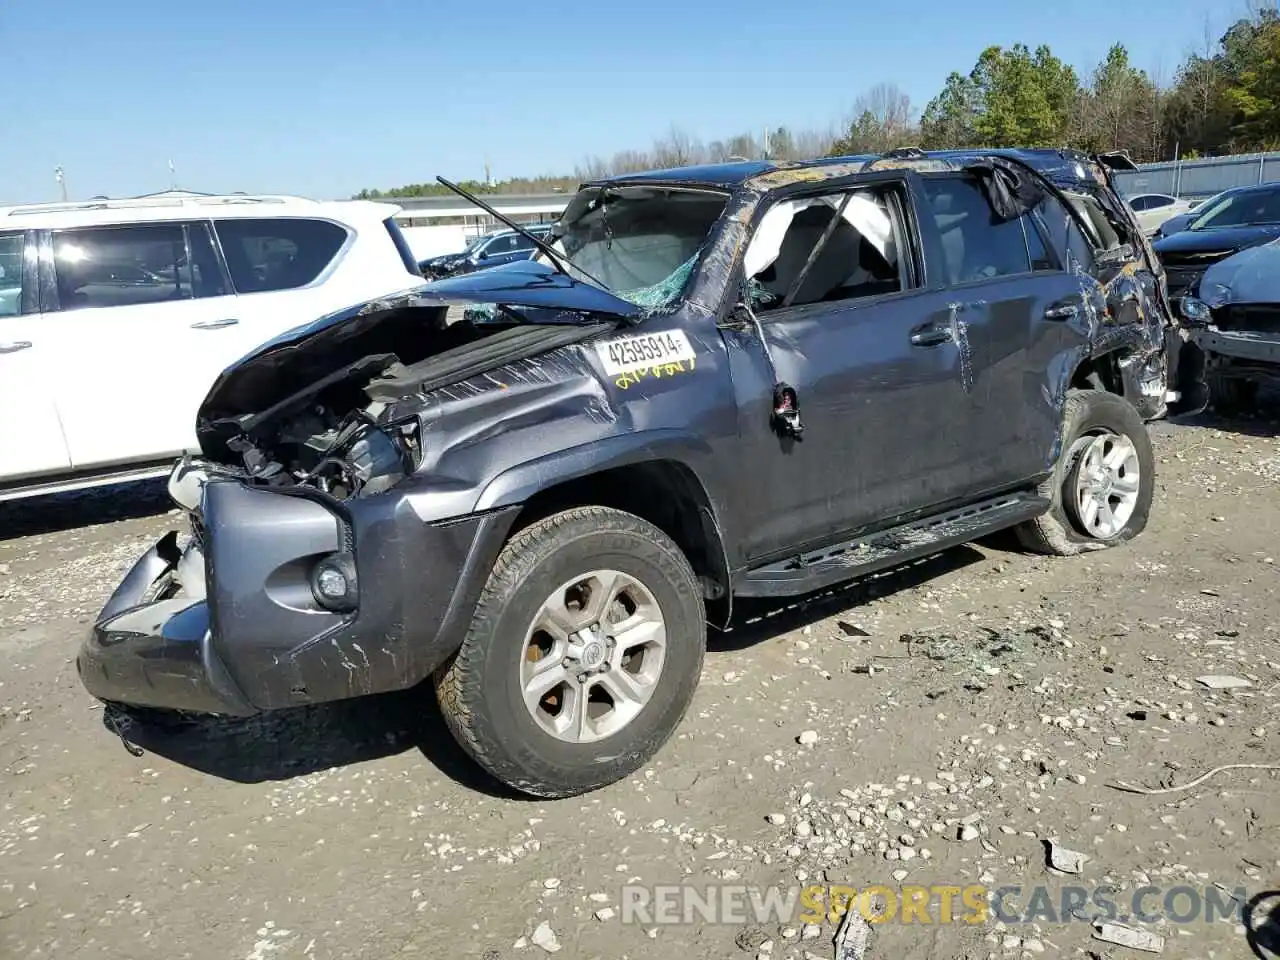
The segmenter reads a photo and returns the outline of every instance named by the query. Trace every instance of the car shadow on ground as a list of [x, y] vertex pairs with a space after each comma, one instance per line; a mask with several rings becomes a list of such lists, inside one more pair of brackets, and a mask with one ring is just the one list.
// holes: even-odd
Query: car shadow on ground
[[1256, 400], [1250, 408], [1237, 414], [1224, 415], [1210, 408], [1200, 413], [1169, 418], [1169, 423], [1197, 428], [1219, 430], [1259, 438], [1271, 438], [1280, 433], [1280, 384], [1268, 384], [1261, 386]]
[[[944, 574], [960, 570], [986, 559], [982, 552], [971, 546], [960, 546], [939, 554], [878, 574], [809, 595], [774, 600], [735, 600], [733, 621], [727, 631], [709, 630], [707, 649], [711, 652], [728, 652], [742, 650], [780, 634], [804, 627], [859, 606], [872, 600], [923, 584]], [[997, 549], [1005, 549], [1010, 543], [997, 535], [982, 542]], [[841, 620], [840, 627], [849, 636], [859, 636], [857, 625]]]
[[[499, 798], [533, 800], [488, 776], [458, 745], [447, 728], [429, 682], [409, 690], [323, 704], [273, 711], [249, 718], [202, 716], [112, 706], [103, 712], [104, 728], [122, 736], [128, 745], [214, 777], [243, 784], [257, 784], [291, 779], [339, 767], [386, 758], [417, 749], [438, 771], [465, 788]], [[735, 626], [729, 633], [710, 632], [708, 647], [714, 651], [741, 650], [768, 638], [984, 560], [978, 549], [963, 547], [857, 583], [781, 603], [740, 604]], [[841, 624], [855, 636], [856, 626]]]
[[467, 756], [448, 731], [429, 683], [404, 691], [269, 712], [248, 718], [200, 716], [114, 707], [104, 712], [103, 725], [137, 748], [220, 779], [247, 784], [286, 780], [339, 767], [386, 758], [416, 749], [442, 773], [468, 789], [507, 799], [521, 797], [490, 777]]
[[75, 529], [105, 523], [158, 515], [175, 507], [168, 497], [166, 480], [157, 479], [133, 482], [72, 492], [0, 502], [0, 541]]

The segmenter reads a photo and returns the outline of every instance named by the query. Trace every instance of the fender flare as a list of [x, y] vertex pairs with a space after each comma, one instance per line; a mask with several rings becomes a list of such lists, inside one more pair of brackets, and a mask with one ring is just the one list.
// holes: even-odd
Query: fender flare
[[473, 509], [478, 513], [516, 507], [535, 495], [556, 485], [617, 468], [653, 461], [672, 461], [689, 471], [702, 502], [698, 505], [707, 556], [722, 584], [726, 601], [724, 620], [726, 625], [730, 614], [733, 585], [733, 574], [718, 503], [708, 487], [704, 474], [698, 465], [712, 460], [712, 449], [705, 439], [678, 429], [664, 428], [617, 435], [568, 448], [512, 467], [494, 477], [484, 488]]
[[520, 504], [539, 492], [555, 485], [607, 470], [647, 461], [674, 460], [687, 468], [696, 476], [714, 512], [716, 508], [696, 463], [712, 457], [710, 445], [703, 439], [677, 429], [664, 428], [616, 435], [565, 449], [512, 467], [494, 477], [484, 488], [473, 509], [482, 512]]

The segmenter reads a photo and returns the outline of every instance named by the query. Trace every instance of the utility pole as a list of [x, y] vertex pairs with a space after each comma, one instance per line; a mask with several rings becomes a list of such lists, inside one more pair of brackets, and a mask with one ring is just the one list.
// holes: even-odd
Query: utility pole
[[68, 195], [65, 180], [64, 170], [62, 165], [55, 166], [55, 178], [61, 189], [61, 197], [63, 202], [68, 201]]
[[170, 177], [170, 190], [177, 190], [176, 171], [174, 162], [171, 158], [168, 162]]

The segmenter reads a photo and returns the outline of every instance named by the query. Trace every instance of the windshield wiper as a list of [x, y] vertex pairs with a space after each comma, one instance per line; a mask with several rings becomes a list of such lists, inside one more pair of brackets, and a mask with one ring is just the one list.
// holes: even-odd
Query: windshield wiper
[[533, 243], [536, 248], [548, 256], [558, 271], [571, 279], [570, 266], [593, 284], [605, 291], [610, 292], [607, 286], [578, 266], [574, 265], [551, 245], [463, 188], [441, 176], [437, 175], [437, 181], [468, 201], [479, 207], [487, 213]]

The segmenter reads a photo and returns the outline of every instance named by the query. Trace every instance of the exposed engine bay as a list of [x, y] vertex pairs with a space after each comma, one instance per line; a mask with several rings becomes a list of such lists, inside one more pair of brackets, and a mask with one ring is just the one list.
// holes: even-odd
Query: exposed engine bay
[[445, 323], [447, 308], [434, 303], [401, 302], [351, 319], [309, 338], [303, 346], [282, 346], [222, 375], [202, 407], [198, 427], [204, 453], [254, 483], [278, 487], [304, 484], [339, 499], [377, 494], [391, 488], [413, 472], [422, 459], [421, 441], [428, 393], [501, 366], [615, 329], [617, 322], [594, 322], [584, 314], [560, 310], [499, 307], [484, 320]]

